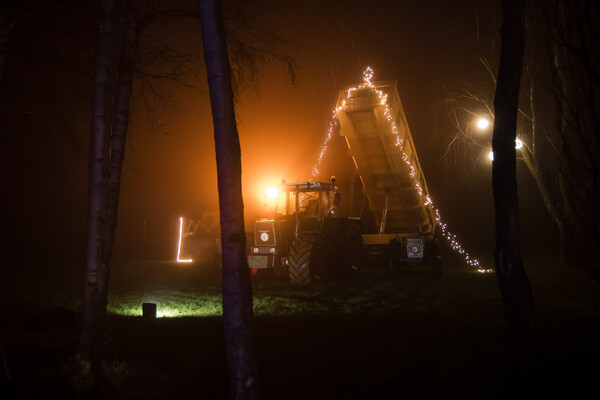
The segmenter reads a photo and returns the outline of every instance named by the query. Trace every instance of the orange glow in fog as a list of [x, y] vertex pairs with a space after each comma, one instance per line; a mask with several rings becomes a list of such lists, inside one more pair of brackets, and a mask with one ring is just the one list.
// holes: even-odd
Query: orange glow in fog
[[180, 218], [179, 235], [177, 252], [177, 256], [176, 260], [177, 262], [190, 263], [194, 260], [191, 259], [180, 259], [180, 252], [181, 248], [182, 234], [183, 218], [181, 216]]
[[278, 191], [277, 187], [271, 186], [266, 189], [265, 193], [268, 199], [274, 200], [275, 199], [278, 197]]

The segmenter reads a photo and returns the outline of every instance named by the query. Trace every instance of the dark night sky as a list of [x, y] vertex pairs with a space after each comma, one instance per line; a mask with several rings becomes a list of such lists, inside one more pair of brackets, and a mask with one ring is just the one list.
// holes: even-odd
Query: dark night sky
[[[453, 182], [453, 175], [445, 173], [441, 157], [447, 144], [447, 119], [441, 104], [448, 94], [458, 91], [462, 82], [480, 70], [473, 53], [473, 46], [465, 32], [473, 27], [478, 14], [482, 22], [480, 1], [461, 2], [459, 9], [454, 2], [426, 1], [380, 2], [308, 1], [298, 2], [266, 1], [264, 23], [274, 32], [287, 40], [299, 65], [297, 82], [293, 86], [282, 64], [272, 62], [261, 66], [260, 93], [244, 92], [237, 106], [243, 162], [243, 176], [247, 231], [252, 220], [261, 214], [263, 188], [281, 180], [307, 180], [328, 126], [336, 93], [340, 87], [359, 82], [365, 66], [375, 69], [375, 80], [397, 79], [400, 95], [432, 196], [451, 228], [474, 253], [489, 261], [493, 248], [493, 210], [491, 186], [491, 165], [483, 164], [461, 183]], [[216, 171], [208, 95], [178, 86], [171, 86], [169, 100], [173, 107], [158, 110], [152, 117], [160, 120], [160, 130], [151, 128], [137, 85], [123, 185], [117, 243], [117, 256], [138, 255], [144, 239], [143, 231], [146, 220], [147, 244], [166, 248], [151, 256], [168, 257], [176, 219], [180, 215], [198, 217], [203, 210], [216, 207]], [[9, 121], [10, 132], [2, 128], [3, 141], [10, 143], [3, 148], [4, 171], [11, 171], [7, 177], [9, 218], [19, 249], [23, 243], [51, 243], [57, 257], [69, 252], [82, 253], [86, 199], [88, 106], [82, 106], [84, 99], [70, 99], [59, 112], [63, 119], [51, 118], [52, 111], [35, 109], [32, 113], [16, 113], [12, 110], [32, 101], [7, 98], [5, 89], [1, 100], [12, 108], [1, 109], [0, 117]], [[523, 243], [526, 251], [552, 248], [556, 241], [553, 228], [530, 178], [520, 166]], [[20, 61], [6, 59], [2, 87], [27, 87], [26, 82], [70, 81], [60, 69], [26, 63], [36, 77], [29, 81]], [[26, 34], [31, 26], [16, 29], [13, 45], [37, 47], [44, 46], [42, 35]], [[184, 35], [166, 29], [164, 40], [178, 41], [182, 36], [190, 47], [200, 40], [197, 27], [189, 27]], [[322, 180], [333, 174], [343, 176], [345, 160], [327, 160]], [[45, 126], [41, 121], [64, 120], [65, 126]], [[32, 94], [44, 89], [42, 85], [28, 88]], [[63, 50], [68, 49], [67, 40], [61, 45]], [[494, 29], [488, 25], [482, 32]], [[544, 238], [538, 232], [548, 232]]]

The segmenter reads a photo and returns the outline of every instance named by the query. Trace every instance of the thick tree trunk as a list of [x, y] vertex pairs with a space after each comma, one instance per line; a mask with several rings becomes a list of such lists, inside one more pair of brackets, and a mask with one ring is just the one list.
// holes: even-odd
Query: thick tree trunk
[[125, 152], [130, 114], [130, 101], [132, 93], [135, 61], [138, 36], [138, 27], [135, 12], [129, 0], [126, 6], [126, 24], [120, 52], [118, 74], [116, 82], [116, 92], [112, 131], [110, 145], [110, 181], [108, 203], [107, 256], [107, 260], [111, 259], [117, 220], [122, 168]]
[[560, 151], [558, 175], [559, 189], [557, 193], [561, 222], [559, 226], [562, 252], [570, 262], [588, 271], [600, 283], [600, 230], [597, 222], [600, 217], [600, 164], [598, 156], [600, 149], [600, 116], [598, 104], [600, 100], [600, 67], [596, 61], [598, 52], [598, 9], [594, 2], [580, 0], [576, 1], [557, 0], [554, 5], [552, 60], [554, 77], [552, 82], [556, 104], [556, 126], [560, 140]]
[[7, 48], [9, 28], [8, 15], [8, 0], [0, 0], [0, 81], [2, 78], [3, 64], [4, 64]]
[[205, 63], [207, 71], [213, 119], [217, 166], [220, 215], [222, 237], [223, 318], [232, 397], [239, 399], [258, 398], [258, 386], [254, 344], [252, 297], [249, 271], [245, 251], [245, 235], [241, 181], [241, 153], [235, 115], [231, 82], [231, 73], [226, 45], [226, 36], [221, 13], [221, 6], [218, 0], [199, 0]]
[[106, 313], [108, 277], [108, 261], [106, 257], [107, 243], [106, 244], [109, 171], [109, 145], [112, 116], [112, 100], [116, 59], [115, 52], [117, 30], [115, 17], [113, 0], [101, 0], [100, 5], [100, 15], [97, 57], [94, 80], [94, 90], [92, 110], [92, 124], [90, 142], [88, 218], [83, 294], [83, 307], [82, 328], [77, 356], [82, 367], [88, 368], [94, 360], [101, 338], [102, 326]]
[[516, 171], [516, 154], [515, 145], [518, 102], [523, 56], [526, 2], [521, 0], [503, 0], [503, 23], [501, 31], [502, 46], [499, 72], [494, 102], [495, 114], [493, 141], [494, 160], [493, 165], [493, 188], [495, 204], [496, 238], [496, 274], [503, 300], [507, 324], [509, 344], [513, 355], [520, 360], [526, 360], [533, 355], [535, 348], [533, 306], [531, 286], [522, 264], [520, 245], [519, 216]]

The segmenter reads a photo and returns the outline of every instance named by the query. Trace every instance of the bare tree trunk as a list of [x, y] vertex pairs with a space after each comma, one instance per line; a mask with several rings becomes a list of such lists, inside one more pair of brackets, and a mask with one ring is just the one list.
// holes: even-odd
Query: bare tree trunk
[[9, 34], [16, 22], [25, 15], [28, 13], [24, 13], [17, 18], [10, 15], [10, 9], [9, 11], [11, 5], [9, 0], [0, 0], [0, 80], [2, 80], [4, 63], [6, 59], [6, 56], [8, 49]]
[[7, 48], [9, 28], [8, 15], [8, 0], [0, 0], [0, 81], [2, 77], [3, 65], [5, 60]]
[[518, 100], [523, 59], [526, 2], [521, 0], [503, 0], [503, 22], [501, 32], [502, 47], [499, 72], [494, 102], [495, 112], [495, 119], [492, 145], [494, 153], [493, 170], [493, 188], [495, 204], [496, 238], [496, 250], [495, 257], [497, 278], [503, 300], [507, 324], [509, 344], [512, 353], [518, 360], [527, 361], [535, 351], [533, 304], [531, 286], [524, 269], [521, 257], [517, 184], [516, 177], [516, 153], [515, 146]]
[[554, 17], [552, 23], [553, 44], [552, 48], [553, 86], [556, 104], [556, 126], [560, 143], [560, 152], [558, 174], [559, 189], [557, 195], [560, 200], [561, 223], [560, 228], [561, 249], [570, 262], [588, 271], [600, 283], [600, 230], [597, 222], [600, 218], [600, 164], [598, 156], [600, 149], [600, 114], [598, 105], [600, 101], [600, 67], [597, 62], [599, 52], [598, 39], [598, 23], [599, 15], [597, 3], [581, 0], [575, 1], [557, 0], [554, 5]]
[[231, 82], [231, 73], [226, 44], [226, 35], [221, 12], [221, 6], [218, 0], [199, 0], [205, 63], [207, 71], [213, 119], [217, 166], [222, 246], [223, 318], [232, 397], [236, 399], [250, 399], [259, 397], [254, 342], [252, 298], [250, 276], [245, 253], [245, 234], [241, 180], [241, 153], [235, 115]]
[[109, 260], [111, 259], [116, 227], [120, 194], [121, 176], [127, 138], [128, 127], [130, 119], [130, 101], [132, 93], [135, 61], [138, 36], [138, 26], [134, 8], [131, 1], [127, 1], [125, 14], [126, 24], [120, 52], [118, 73], [116, 83], [115, 105], [110, 146], [110, 181], [108, 203], [107, 255]]
[[83, 307], [82, 328], [77, 355], [77, 360], [84, 369], [89, 370], [96, 356], [96, 351], [100, 343], [103, 322], [106, 314], [108, 275], [107, 245], [106, 241], [108, 198], [109, 166], [109, 145], [110, 137], [116, 55], [115, 51], [117, 30], [113, 0], [101, 0], [97, 56], [94, 80], [94, 90], [92, 110], [92, 124], [90, 142], [88, 218], [83, 294]]

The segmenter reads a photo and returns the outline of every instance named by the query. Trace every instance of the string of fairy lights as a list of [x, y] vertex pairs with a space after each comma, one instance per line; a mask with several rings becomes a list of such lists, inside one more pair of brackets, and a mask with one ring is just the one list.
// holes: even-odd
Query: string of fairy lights
[[400, 137], [398, 128], [392, 117], [391, 111], [387, 103], [387, 99], [388, 95], [382, 91], [375, 88], [372, 82], [374, 71], [368, 66], [363, 73], [363, 82], [361, 85], [348, 89], [346, 96], [342, 101], [340, 106], [333, 111], [326, 136], [320, 148], [319, 156], [312, 170], [312, 177], [316, 179], [320, 172], [320, 168], [330, 143], [334, 134], [334, 129], [338, 123], [338, 112], [344, 109], [346, 103], [354, 94], [357, 90], [369, 88], [379, 96], [380, 103], [384, 108], [384, 116], [389, 121], [395, 140], [395, 145], [401, 153], [402, 159], [409, 169], [413, 185], [419, 195], [424, 201], [424, 205], [432, 207], [434, 211], [435, 217], [443, 237], [446, 239], [453, 250], [464, 257], [466, 263], [471, 266], [477, 268], [477, 271], [483, 273], [492, 271], [492, 269], [482, 266], [476, 258], [471, 258], [469, 254], [457, 239], [456, 235], [449, 231], [447, 224], [443, 222], [439, 211], [433, 204], [431, 197], [425, 191], [421, 183], [417, 177], [417, 171], [415, 167], [411, 162], [405, 150], [404, 144], [404, 140]]
[[312, 177], [316, 178], [319, 173], [319, 169], [322, 163], [324, 157], [326, 153], [328, 146], [332, 139], [334, 129], [338, 122], [337, 115], [337, 111], [334, 111], [330, 121], [326, 136], [324, 141], [320, 148], [319, 156], [312, 171]]

